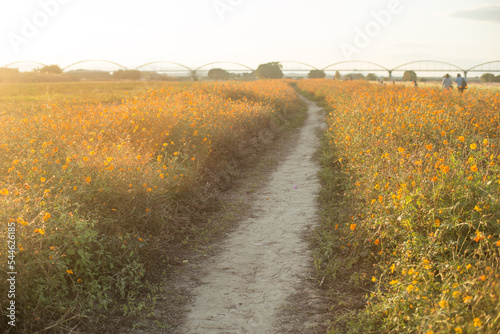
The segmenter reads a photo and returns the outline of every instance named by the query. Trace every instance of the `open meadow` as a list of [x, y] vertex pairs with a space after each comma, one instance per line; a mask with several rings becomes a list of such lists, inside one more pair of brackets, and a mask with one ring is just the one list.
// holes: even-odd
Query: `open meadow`
[[[293, 88], [283, 81], [261, 81], [245, 83], [189, 83], [145, 84], [137, 82], [111, 83], [20, 84], [2, 85], [0, 127], [0, 211], [3, 227], [0, 233], [1, 268], [16, 268], [15, 301], [17, 305], [18, 330], [29, 333], [44, 329], [65, 330], [67, 324], [99, 313], [133, 315], [145, 313], [156, 300], [154, 294], [139, 303], [135, 298], [138, 294], [154, 290], [153, 283], [163, 276], [169, 265], [183, 261], [176, 256], [184, 248], [195, 243], [192, 239], [217, 230], [206, 217], [219, 206], [218, 192], [228, 188], [243, 163], [297, 116], [303, 106]], [[5, 280], [0, 286], [1, 304], [6, 306], [9, 287]], [[1, 317], [6, 320], [8, 311], [2, 306]]]
[[[28, 333], [39, 331], [67, 332], [79, 324], [110, 316], [136, 318], [153, 316], [161, 285], [175, 267], [186, 262], [182, 254], [197, 248], [198, 243], [211, 241], [229, 227], [210, 218], [221, 206], [220, 195], [232, 187], [232, 182], [265, 147], [304, 117], [304, 104], [295, 90], [318, 102], [327, 112], [327, 130], [322, 132], [321, 164], [320, 221], [312, 238], [317, 283], [328, 296], [331, 332], [438, 333], [497, 333], [500, 328], [500, 89], [472, 86], [463, 93], [443, 90], [436, 84], [409, 85], [316, 79], [312, 80], [275, 80], [177, 83], [113, 82], [90, 83], [6, 84], [0, 87], [0, 211], [3, 227], [0, 233], [0, 266], [15, 269], [18, 330]], [[0, 301], [7, 306], [10, 285], [0, 284]], [[271, 200], [281, 203], [287, 192], [278, 189]], [[170, 322], [158, 322], [159, 328], [170, 329]], [[3, 306], [0, 315], [5, 319], [9, 312]], [[260, 200], [269, 202], [270, 195], [262, 195]]]
[[500, 113], [500, 90], [473, 88], [461, 94], [456, 91], [443, 91], [437, 87], [419, 87], [319, 80], [298, 82], [298, 88], [310, 97], [322, 102], [329, 112], [327, 120], [329, 129], [325, 134], [322, 157], [324, 186], [321, 196], [323, 212], [322, 224], [317, 233], [316, 265], [327, 279], [334, 302], [334, 328], [348, 328], [350, 332], [417, 333], [497, 333], [500, 328], [500, 262]]

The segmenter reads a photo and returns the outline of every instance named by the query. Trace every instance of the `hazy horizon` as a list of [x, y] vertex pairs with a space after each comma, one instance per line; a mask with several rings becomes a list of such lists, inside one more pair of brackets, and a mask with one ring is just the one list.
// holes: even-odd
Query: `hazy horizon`
[[480, 0], [473, 3], [465, 0], [448, 1], [408, 0], [364, 0], [348, 3], [341, 3], [322, 0], [303, 1], [291, 0], [286, 2], [254, 0], [205, 0], [177, 1], [109, 2], [65, 0], [31, 0], [16, 2], [11, 0], [0, 3], [1, 42], [0, 66], [17, 61], [32, 61], [63, 66], [85, 59], [104, 59], [131, 67], [154, 61], [171, 61], [194, 67], [215, 61], [230, 61], [242, 63], [254, 68], [263, 62], [290, 60], [308, 63], [318, 68], [337, 62], [348, 60], [360, 60], [371, 61], [390, 68], [412, 61], [430, 59], [448, 62], [466, 69], [481, 63], [500, 59], [500, 46], [496, 42], [500, 27], [500, 4]]

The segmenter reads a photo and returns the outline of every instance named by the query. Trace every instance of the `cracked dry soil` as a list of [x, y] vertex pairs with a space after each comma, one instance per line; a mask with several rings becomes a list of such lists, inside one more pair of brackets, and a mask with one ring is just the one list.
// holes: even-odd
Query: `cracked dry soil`
[[320, 168], [314, 156], [320, 146], [319, 133], [325, 126], [323, 109], [308, 100], [307, 118], [293, 139], [277, 167], [269, 177], [265, 185], [257, 189], [252, 198], [248, 215], [239, 222], [237, 227], [218, 245], [219, 253], [198, 264], [192, 264], [196, 273], [195, 284], [189, 289], [190, 298], [182, 324], [175, 332], [184, 334], [269, 333], [325, 333], [327, 329], [325, 298], [316, 281], [312, 279], [312, 254], [306, 237], [318, 222], [317, 197], [320, 187], [318, 173]]

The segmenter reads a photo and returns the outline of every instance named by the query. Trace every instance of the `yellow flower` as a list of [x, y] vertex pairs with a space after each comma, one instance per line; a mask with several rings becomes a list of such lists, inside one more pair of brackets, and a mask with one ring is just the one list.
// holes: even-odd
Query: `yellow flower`
[[463, 332], [461, 328], [460, 327], [456, 327], [455, 329], [454, 327], [455, 333], [460, 334], [464, 333]]
[[73, 275], [73, 271], [70, 269], [65, 270], [67, 271], [67, 273], [71, 275], [72, 273]]
[[474, 298], [471, 296], [466, 296], [463, 298], [463, 302], [466, 304], [467, 304]]
[[34, 233], [38, 233], [42, 235], [46, 234], [45, 233], [44, 229], [35, 229]]
[[449, 166], [443, 165], [442, 165], [438, 168], [440, 168], [442, 172], [446, 174], [448, 173], [450, 169]]
[[373, 275], [371, 280], [373, 281], [371, 282], [376, 282], [377, 280]]
[[356, 229], [357, 225], [358, 224], [351, 224], [350, 227], [351, 230], [354, 231]]
[[92, 179], [91, 178], [90, 176], [86, 178], [85, 181], [86, 183], [90, 183]]
[[477, 146], [475, 143], [472, 143], [470, 146], [471, 149], [474, 150], [478, 147]]
[[388, 283], [391, 285], [393, 285], [398, 283], [398, 279], [394, 280], [393, 280]]
[[446, 300], [442, 300], [438, 303], [441, 308], [446, 308], [448, 306], [448, 302]]
[[461, 135], [458, 139], [459, 141], [464, 142], [465, 140], [466, 139], [462, 136]]
[[47, 180], [43, 177], [40, 178], [41, 182], [45, 182]]
[[18, 223], [24, 226], [28, 225], [28, 222], [24, 221], [25, 220], [21, 217], [20, 216], [17, 220]]
[[406, 150], [404, 148], [400, 147], [399, 146], [398, 150], [401, 154], [402, 153]]
[[481, 327], [482, 324], [480, 318], [476, 317], [473, 319], [473, 323], [474, 327]]
[[43, 220], [46, 221], [50, 218], [51, 218], [51, 217], [50, 213], [46, 212], [43, 217]]
[[473, 171], [476, 172], [478, 171], [477, 165], [474, 165], [469, 168]]

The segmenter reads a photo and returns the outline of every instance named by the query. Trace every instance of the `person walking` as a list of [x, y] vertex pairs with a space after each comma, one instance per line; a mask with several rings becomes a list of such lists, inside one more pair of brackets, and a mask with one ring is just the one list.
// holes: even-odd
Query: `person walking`
[[452, 80], [449, 74], [446, 74], [444, 77], [442, 84], [442, 88], [445, 90], [452, 89]]
[[465, 78], [460, 76], [462, 75], [461, 74], [457, 74], [456, 82], [457, 84], [458, 90], [459, 92], [463, 92], [467, 87], [467, 83]]

